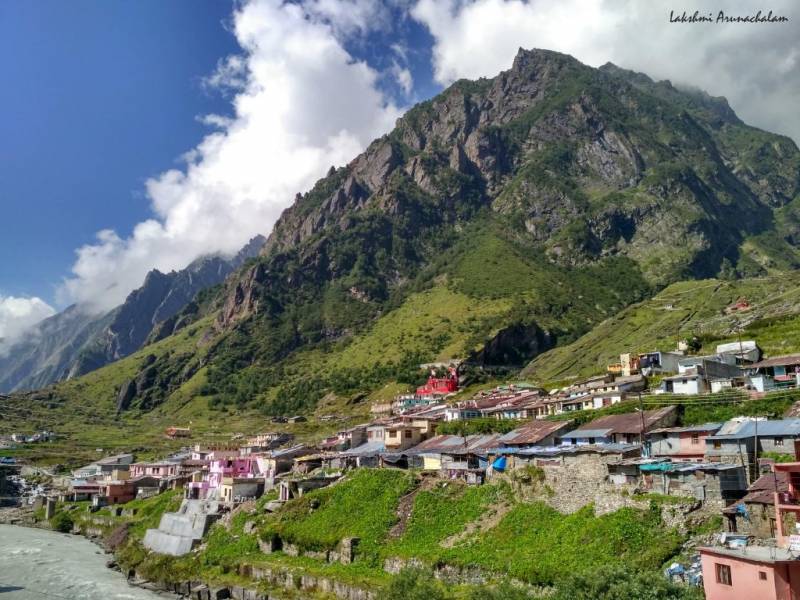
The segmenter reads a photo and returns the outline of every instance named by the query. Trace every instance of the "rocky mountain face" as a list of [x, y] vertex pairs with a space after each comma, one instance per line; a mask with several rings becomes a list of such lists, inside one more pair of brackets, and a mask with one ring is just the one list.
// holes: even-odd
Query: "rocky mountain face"
[[39, 388], [54, 382], [82, 375], [128, 355], [141, 348], [149, 338], [159, 339], [179, 330], [192, 319], [184, 313], [182, 320], [175, 317], [194, 299], [198, 292], [219, 284], [247, 260], [256, 256], [267, 239], [257, 236], [232, 258], [217, 256], [202, 257], [184, 269], [165, 274], [155, 270], [148, 273], [142, 286], [131, 293], [122, 305], [101, 316], [86, 314], [79, 306], [73, 306], [39, 324], [26, 339], [14, 345], [5, 356], [0, 356], [0, 391], [4, 392]]
[[[800, 232], [800, 152], [791, 140], [743, 124], [724, 99], [677, 87], [610, 65], [594, 70], [569, 56], [545, 50], [519, 51], [511, 69], [491, 79], [457, 82], [440, 95], [411, 109], [389, 134], [375, 141], [348, 165], [331, 171], [281, 215], [258, 260], [227, 282], [215, 328], [238, 342], [219, 344], [225, 368], [211, 369], [209, 393], [219, 392], [236, 369], [250, 369], [255, 362], [280, 360], [297, 349], [350, 337], [424, 286], [444, 284], [480, 296], [504, 297], [519, 306], [507, 320], [474, 332], [492, 336], [480, 358], [489, 362], [506, 355], [519, 361], [587, 329], [593, 322], [673, 281], [714, 276], [750, 276], [800, 266], [797, 237]], [[478, 287], [468, 268], [483, 261], [494, 267]], [[504, 348], [498, 333], [529, 351], [523, 356]], [[486, 256], [487, 249], [503, 246], [514, 261]], [[489, 241], [469, 252], [474, 240]]]
[[[154, 273], [132, 299], [134, 306], [119, 308], [85, 357], [90, 367], [122, 355], [146, 340], [162, 339], [199, 315], [214, 315], [214, 326], [203, 334], [203, 352], [155, 355], [137, 366], [137, 375], [114, 390], [117, 408], [153, 408], [196, 373], [203, 375], [192, 388], [214, 408], [231, 404], [277, 415], [310, 409], [326, 394], [354, 397], [392, 380], [412, 383], [419, 364], [434, 361], [444, 350], [484, 366], [520, 365], [554, 346], [574, 340], [601, 322], [673, 281], [714, 276], [748, 277], [800, 267], [800, 152], [790, 139], [746, 126], [724, 100], [609, 65], [594, 70], [569, 56], [545, 50], [519, 51], [511, 68], [491, 79], [456, 82], [441, 94], [410, 109], [390, 131], [344, 167], [334, 168], [283, 212], [257, 258], [240, 267], [202, 306], [194, 302], [174, 311], [190, 294], [171, 299], [169, 276]], [[379, 347], [413, 327], [424, 337], [427, 321], [442, 318], [415, 308], [406, 312], [413, 323], [384, 325], [392, 314], [433, 290], [453, 299], [458, 325], [457, 345], [452, 331], [427, 336], [426, 347], [408, 353], [400, 340], [392, 360], [376, 352], [353, 352], [343, 364], [331, 358], [372, 335], [364, 347]], [[473, 314], [484, 304], [492, 310]]]

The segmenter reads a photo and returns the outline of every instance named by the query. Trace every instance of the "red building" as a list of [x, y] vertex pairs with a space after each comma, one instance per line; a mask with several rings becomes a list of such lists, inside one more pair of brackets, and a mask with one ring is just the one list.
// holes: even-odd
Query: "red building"
[[425, 385], [418, 387], [415, 394], [420, 396], [439, 395], [446, 395], [458, 391], [458, 377], [456, 369], [451, 367], [446, 377], [437, 377], [435, 369], [431, 371], [431, 375], [428, 379]]

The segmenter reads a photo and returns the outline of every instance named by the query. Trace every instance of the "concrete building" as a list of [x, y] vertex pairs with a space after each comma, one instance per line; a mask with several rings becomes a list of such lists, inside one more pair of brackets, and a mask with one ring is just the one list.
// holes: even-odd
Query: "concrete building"
[[648, 411], [605, 416], [583, 425], [577, 429], [560, 435], [563, 444], [577, 444], [624, 443], [628, 444], [642, 441], [644, 433], [651, 429], [665, 427], [673, 425], [677, 418], [676, 406], [667, 406], [659, 409]]
[[701, 558], [705, 596], [706, 600], [792, 600], [798, 597], [800, 590], [800, 562], [786, 549], [761, 546], [746, 546], [738, 549], [719, 547], [704, 547], [699, 549]]
[[669, 458], [673, 461], [688, 462], [700, 462], [704, 460], [706, 449], [705, 441], [708, 436], [716, 433], [721, 427], [722, 423], [706, 423], [706, 424], [683, 427], [672, 427], [655, 429], [648, 432], [646, 438], [649, 448], [649, 455], [655, 458], [662, 457]]
[[752, 364], [747, 367], [751, 373], [750, 382], [755, 390], [761, 392], [766, 392], [777, 388], [798, 386], [800, 379], [800, 353], [770, 358]]

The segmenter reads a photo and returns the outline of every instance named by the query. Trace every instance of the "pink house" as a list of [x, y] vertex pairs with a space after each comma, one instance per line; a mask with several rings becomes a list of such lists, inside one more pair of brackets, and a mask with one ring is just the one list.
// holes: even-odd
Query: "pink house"
[[800, 592], [800, 561], [795, 560], [787, 549], [761, 546], [754, 546], [737, 549], [710, 547], [700, 548], [704, 588], [706, 600], [795, 600]]
[[[784, 473], [788, 486], [788, 491], [774, 492], [775, 524], [775, 540], [778, 547], [762, 546], [744, 546], [736, 548], [712, 547], [700, 548], [705, 594], [707, 600], [797, 600], [800, 596], [800, 561], [795, 558], [800, 545], [800, 527], [797, 532], [788, 530], [787, 523], [799, 522], [800, 512], [800, 462], [773, 464], [775, 474]], [[795, 441], [795, 457], [800, 453], [800, 441]]]
[[210, 491], [220, 488], [223, 478], [256, 478], [260, 473], [257, 462], [256, 457], [224, 457], [211, 460], [208, 472], [202, 475], [202, 479], [189, 482], [187, 493], [190, 498], [206, 498]]
[[672, 427], [655, 429], [647, 433], [647, 440], [650, 446], [650, 456], [655, 457], [667, 457], [676, 462], [703, 462], [706, 448], [706, 438], [716, 433], [721, 427], [721, 423], [707, 423], [707, 424], [684, 427]]

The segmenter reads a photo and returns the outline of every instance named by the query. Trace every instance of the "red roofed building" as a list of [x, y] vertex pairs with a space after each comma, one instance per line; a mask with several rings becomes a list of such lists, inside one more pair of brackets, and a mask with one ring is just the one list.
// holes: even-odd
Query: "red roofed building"
[[432, 370], [431, 375], [428, 379], [425, 385], [418, 387], [416, 391], [416, 395], [421, 396], [444, 395], [450, 394], [458, 391], [458, 378], [456, 369], [451, 367], [446, 377], [436, 377], [436, 370]]

